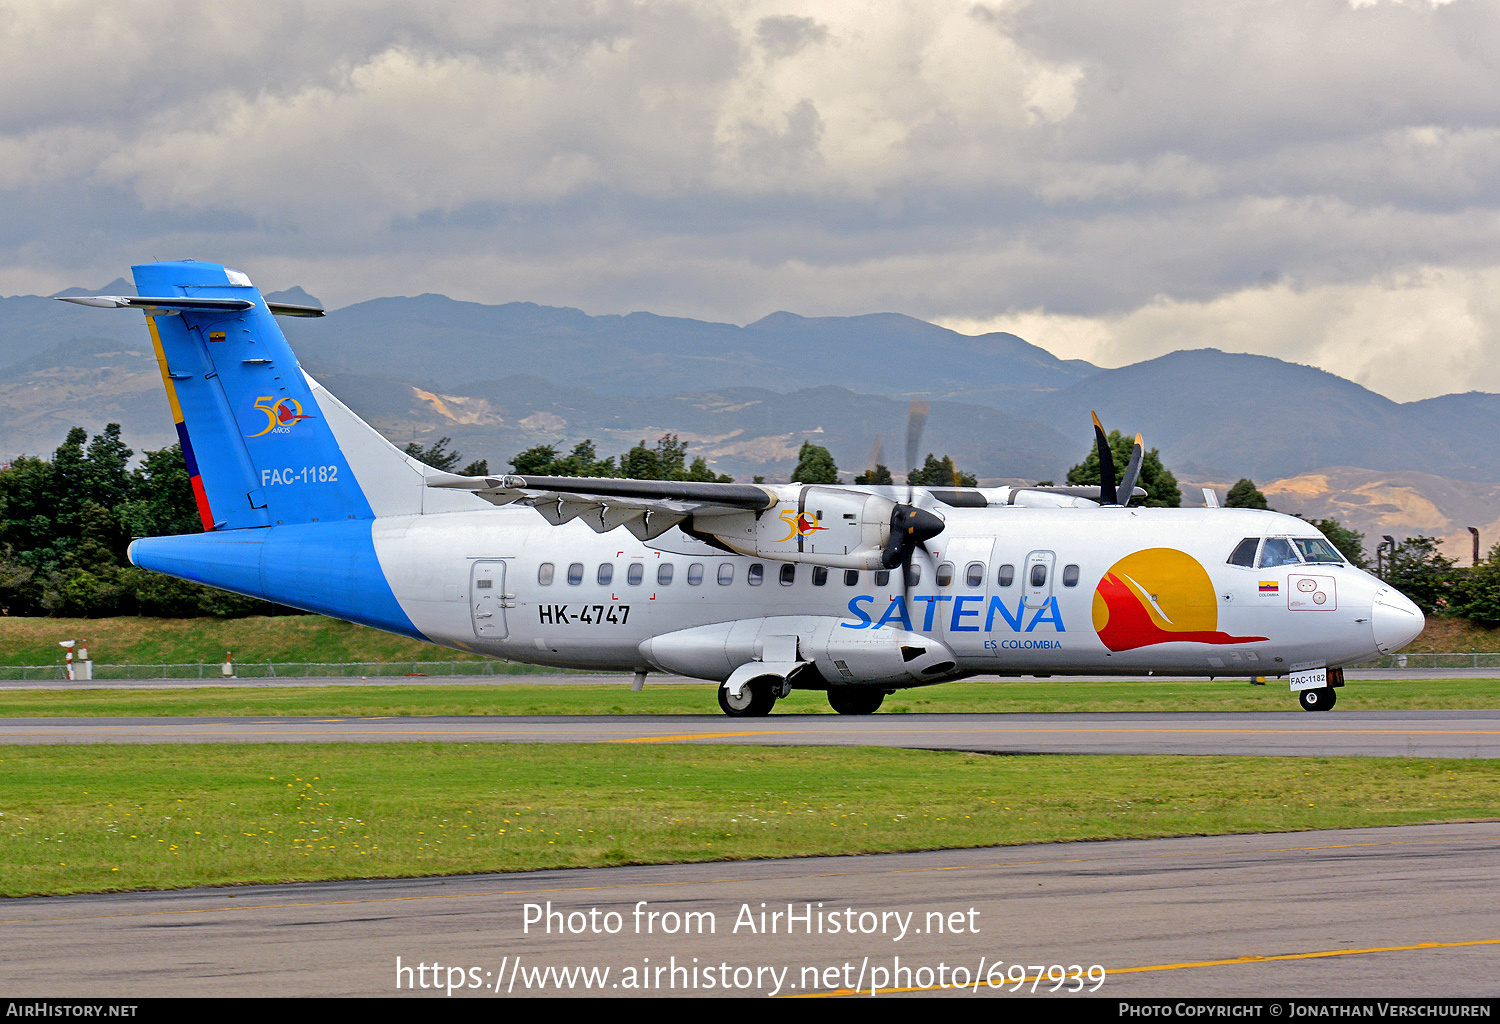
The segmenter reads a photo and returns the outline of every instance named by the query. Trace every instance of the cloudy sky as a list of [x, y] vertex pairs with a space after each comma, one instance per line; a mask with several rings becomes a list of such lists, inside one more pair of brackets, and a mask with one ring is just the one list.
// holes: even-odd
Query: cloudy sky
[[1500, 0], [1131, 0], [592, 2], [421, 3], [410, 0], [264, 0], [250, 8], [188, 0], [0, 0], [0, 294], [41, 293], [113, 280], [133, 261], [194, 257], [238, 265], [269, 290], [299, 284], [332, 305], [428, 290], [483, 302], [528, 300], [604, 313], [640, 310], [743, 323], [780, 308], [808, 315], [900, 311], [970, 332], [1007, 328], [1059, 354], [1115, 366], [1188, 346], [1259, 352], [1331, 369], [1401, 401], [1500, 383]]

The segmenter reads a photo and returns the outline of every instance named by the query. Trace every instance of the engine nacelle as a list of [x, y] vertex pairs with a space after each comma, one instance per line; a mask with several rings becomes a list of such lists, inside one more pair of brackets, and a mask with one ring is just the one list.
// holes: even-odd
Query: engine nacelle
[[882, 568], [882, 552], [889, 534], [894, 501], [877, 494], [831, 486], [812, 485], [775, 489], [783, 496], [774, 507], [758, 513], [744, 512], [694, 516], [693, 527], [698, 532], [711, 535], [735, 551], [746, 555], [790, 562], [802, 562], [836, 568], [868, 570]]

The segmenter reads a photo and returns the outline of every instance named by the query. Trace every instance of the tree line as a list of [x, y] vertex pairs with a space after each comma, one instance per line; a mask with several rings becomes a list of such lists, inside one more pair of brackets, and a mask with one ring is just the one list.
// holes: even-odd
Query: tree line
[[22, 455], [0, 470], [0, 610], [6, 614], [87, 617], [132, 614], [177, 617], [265, 614], [278, 610], [278, 606], [129, 566], [125, 551], [133, 538], [201, 532], [201, 523], [180, 446], [143, 452], [139, 466], [128, 468], [134, 452], [121, 439], [119, 424], [110, 424], [92, 439], [83, 428], [73, 427], [50, 459]]
[[[25, 455], [0, 468], [0, 609], [4, 614], [81, 617], [134, 614], [174, 617], [251, 615], [292, 610], [129, 566], [125, 551], [133, 538], [201, 532], [201, 523], [179, 445], [143, 453], [138, 465], [129, 468], [134, 452], [124, 443], [117, 423], [92, 437], [75, 426], [49, 459]], [[1487, 625], [1500, 624], [1500, 543], [1478, 565], [1463, 568], [1440, 552], [1436, 538], [1418, 536], [1402, 541], [1373, 567], [1362, 535], [1331, 519], [1311, 521], [1351, 563], [1379, 575], [1430, 614], [1461, 616]], [[648, 448], [644, 440], [620, 457], [600, 458], [592, 440], [581, 441], [564, 456], [554, 445], [537, 446], [517, 454], [509, 463], [517, 474], [730, 482], [732, 477], [713, 473], [702, 456], [687, 460], [688, 443], [669, 433]], [[1154, 448], [1145, 455], [1140, 482], [1150, 492], [1143, 504], [1176, 507], [1182, 498], [1175, 478]], [[791, 480], [808, 484], [838, 484], [841, 473], [828, 449], [810, 442], [803, 443]], [[975, 486], [975, 476], [959, 469], [951, 457], [932, 454], [910, 476], [911, 484], [928, 487]], [[407, 453], [436, 468], [468, 475], [487, 475], [485, 459], [464, 464], [447, 437], [426, 446], [409, 444]], [[1268, 508], [1264, 495], [1246, 478], [1229, 489], [1226, 504], [1231, 507]], [[1092, 452], [1066, 475], [1069, 485], [1099, 483], [1098, 453]], [[852, 479], [856, 485], [893, 485], [889, 468], [878, 465]], [[1117, 467], [1128, 459], [1131, 442], [1115, 432], [1108, 437]]]

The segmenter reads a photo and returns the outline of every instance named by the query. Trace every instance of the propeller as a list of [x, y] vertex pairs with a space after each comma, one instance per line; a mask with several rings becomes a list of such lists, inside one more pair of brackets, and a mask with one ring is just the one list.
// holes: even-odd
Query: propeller
[[901, 569], [903, 594], [907, 586], [911, 562], [915, 549], [942, 532], [945, 524], [941, 518], [912, 504], [915, 486], [912, 480], [920, 446], [921, 436], [930, 408], [926, 401], [913, 401], [909, 410], [907, 430], [907, 502], [896, 504], [891, 514], [888, 539], [882, 554], [882, 566], [888, 570]]
[[1144, 451], [1143, 439], [1141, 434], [1137, 433], [1134, 440], [1131, 456], [1120, 482], [1118, 493], [1122, 498], [1119, 504], [1126, 505], [1130, 503], [1142, 466]]
[[1109, 441], [1096, 412], [1091, 411], [1095, 435], [1101, 482], [1100, 504], [1105, 505], [1119, 505], [1116, 484], [1115, 467]]
[[1091, 411], [1099, 462], [1101, 483], [1100, 504], [1106, 506], [1124, 506], [1129, 504], [1141, 470], [1144, 456], [1144, 445], [1142, 436], [1139, 432], [1135, 437], [1131, 454], [1124, 472], [1116, 485], [1115, 465], [1110, 444], [1097, 414]]
[[870, 455], [865, 478], [867, 483], [874, 483], [883, 459], [883, 450], [881, 437], [877, 435]]
[[921, 436], [930, 410], [930, 404], [924, 400], [914, 400], [909, 407], [907, 430], [906, 459], [908, 490], [908, 502], [912, 496], [910, 476], [914, 470], [919, 457]]

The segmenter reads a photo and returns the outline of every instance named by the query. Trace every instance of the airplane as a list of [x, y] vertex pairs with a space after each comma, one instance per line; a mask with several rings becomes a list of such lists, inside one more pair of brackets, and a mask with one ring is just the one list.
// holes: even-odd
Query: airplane
[[1399, 650], [1422, 632], [1424, 614], [1403, 595], [1345, 560], [1312, 525], [1291, 516], [1251, 509], [1130, 507], [1144, 447], [1140, 436], [1120, 480], [1096, 416], [1102, 483], [1095, 487], [928, 487], [711, 483], [496, 475], [464, 476], [435, 470], [404, 454], [303, 371], [274, 317], [322, 315], [322, 309], [267, 302], [245, 274], [216, 263], [177, 260], [133, 267], [138, 296], [65, 296], [64, 302], [144, 311], [202, 522], [202, 534], [135, 539], [129, 561], [142, 568], [478, 654], [562, 668], [632, 672], [634, 690], [654, 671], [717, 681], [720, 709], [731, 717], [764, 716], [794, 689], [822, 690], [839, 714], [873, 714], [894, 691], [975, 676], [1139, 675], [1286, 678], [1306, 711], [1332, 709], [1346, 666]]

